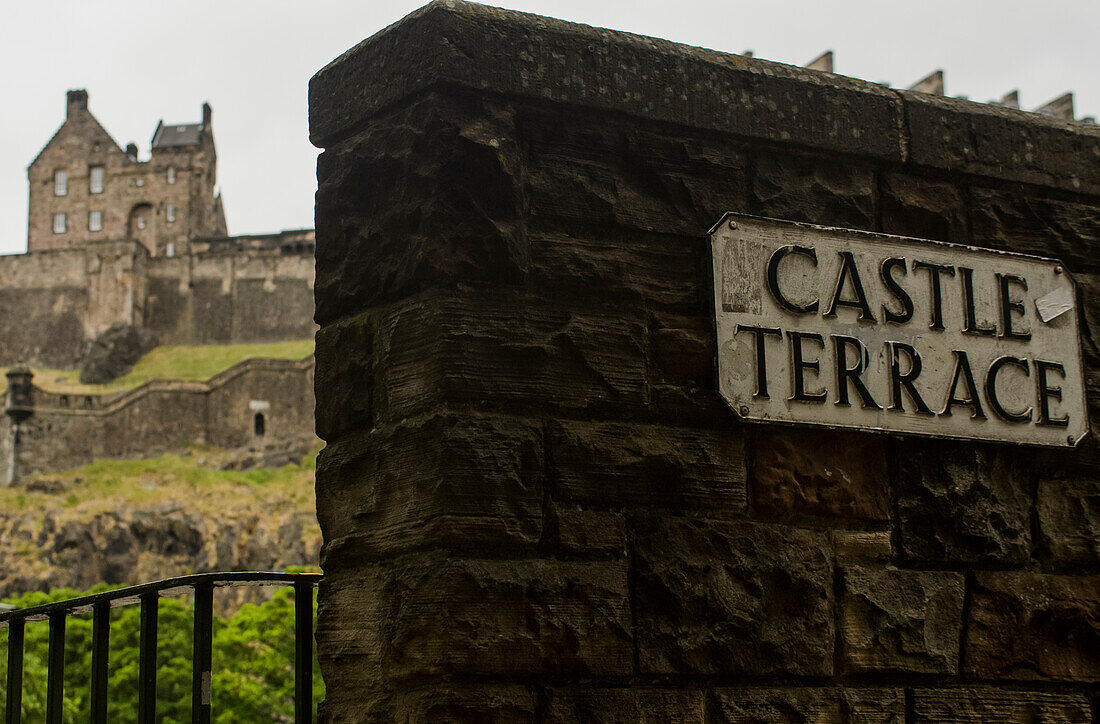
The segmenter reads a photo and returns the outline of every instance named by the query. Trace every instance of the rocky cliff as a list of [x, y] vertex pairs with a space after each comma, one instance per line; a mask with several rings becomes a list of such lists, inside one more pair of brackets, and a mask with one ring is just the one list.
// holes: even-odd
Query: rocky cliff
[[[313, 454], [300, 462], [274, 467], [252, 467], [274, 462], [261, 451], [227, 452], [197, 448], [184, 456], [168, 455], [141, 461], [101, 461], [62, 475], [39, 476], [26, 484], [0, 490], [0, 597], [64, 587], [86, 589], [97, 583], [128, 585], [204, 571], [269, 570], [316, 565], [320, 540], [313, 504]], [[286, 449], [272, 452], [286, 461]]]

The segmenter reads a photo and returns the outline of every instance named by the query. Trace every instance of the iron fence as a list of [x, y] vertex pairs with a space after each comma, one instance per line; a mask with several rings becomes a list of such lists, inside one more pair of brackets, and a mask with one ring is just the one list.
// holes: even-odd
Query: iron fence
[[312, 721], [313, 591], [322, 575], [315, 573], [245, 572], [216, 572], [178, 577], [37, 606], [0, 612], [0, 628], [8, 628], [6, 699], [4, 724], [19, 724], [21, 720], [25, 623], [33, 621], [48, 621], [46, 724], [62, 724], [65, 628], [69, 615], [92, 613], [91, 721], [95, 724], [105, 724], [108, 720], [108, 658], [112, 608], [140, 604], [140, 622], [138, 668], [138, 724], [153, 724], [156, 720], [157, 649], [158, 604], [160, 598], [193, 593], [192, 723], [207, 724], [211, 721], [211, 680], [213, 637], [213, 588], [254, 585], [269, 586], [292, 586], [294, 591], [295, 641], [294, 666], [294, 724], [305, 724]]

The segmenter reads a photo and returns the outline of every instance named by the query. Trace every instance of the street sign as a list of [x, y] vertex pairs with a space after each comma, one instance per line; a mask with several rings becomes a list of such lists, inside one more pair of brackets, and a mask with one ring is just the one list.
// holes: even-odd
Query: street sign
[[1059, 261], [917, 239], [728, 214], [711, 230], [720, 393], [741, 419], [1072, 448], [1088, 430], [1074, 281]]

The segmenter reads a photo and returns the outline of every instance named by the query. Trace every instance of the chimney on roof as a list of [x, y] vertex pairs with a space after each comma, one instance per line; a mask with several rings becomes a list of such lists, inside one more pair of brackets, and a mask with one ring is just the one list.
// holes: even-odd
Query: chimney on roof
[[832, 73], [834, 66], [834, 52], [830, 50], [824, 52], [805, 66], [808, 69], [823, 71]]
[[945, 95], [945, 91], [944, 74], [942, 70], [936, 70], [910, 87], [909, 90], [941, 96]]
[[87, 112], [88, 102], [88, 94], [86, 90], [81, 89], [67, 91], [67, 103], [66, 118], [74, 117], [78, 112]]
[[208, 131], [210, 130], [212, 118], [212, 110], [210, 105], [204, 102], [202, 106], [202, 124], [203, 130]]
[[1062, 120], [1075, 120], [1073, 92], [1069, 92], [1052, 100], [1040, 107], [1036, 109], [1036, 112]]

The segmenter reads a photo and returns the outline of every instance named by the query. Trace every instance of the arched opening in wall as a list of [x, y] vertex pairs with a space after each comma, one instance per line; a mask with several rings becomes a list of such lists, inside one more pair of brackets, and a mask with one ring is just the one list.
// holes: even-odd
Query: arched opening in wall
[[263, 413], [257, 412], [254, 416], [254, 424], [253, 429], [255, 437], [263, 437], [265, 434], [265, 419]]
[[134, 206], [130, 212], [127, 223], [127, 237], [140, 241], [152, 253], [156, 253], [151, 242], [153, 235], [153, 209], [151, 205], [146, 203], [141, 203]]

